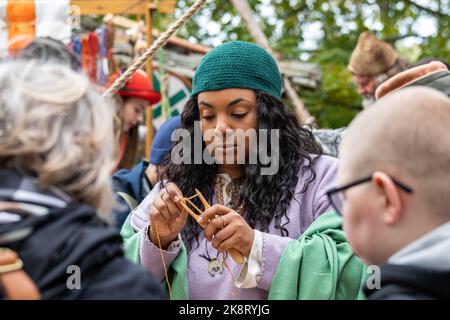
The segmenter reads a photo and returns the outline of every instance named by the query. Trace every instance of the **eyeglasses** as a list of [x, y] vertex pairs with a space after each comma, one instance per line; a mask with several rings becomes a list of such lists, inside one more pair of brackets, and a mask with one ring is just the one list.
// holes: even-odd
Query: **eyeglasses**
[[[370, 176], [363, 178], [345, 185], [344, 186], [331, 189], [326, 193], [329, 200], [332, 205], [338, 214], [342, 216], [342, 211], [344, 204], [345, 200], [343, 192], [348, 189], [355, 186], [365, 183], [369, 182], [373, 179], [371, 174]], [[390, 177], [394, 184], [398, 187], [405, 192], [409, 194], [413, 192], [413, 189], [400, 182], [394, 178]]]

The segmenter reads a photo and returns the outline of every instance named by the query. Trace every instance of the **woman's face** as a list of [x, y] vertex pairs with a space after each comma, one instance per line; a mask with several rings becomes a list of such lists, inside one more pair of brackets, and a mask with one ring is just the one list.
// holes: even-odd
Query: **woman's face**
[[227, 90], [203, 92], [198, 95], [198, 101], [201, 129], [206, 146], [209, 152], [216, 161], [224, 161], [224, 163], [229, 165], [242, 164], [242, 156], [248, 157], [250, 144], [253, 140], [252, 136], [247, 134], [253, 131], [256, 135], [257, 120], [256, 93], [252, 90], [242, 89], [225, 89]]
[[126, 98], [124, 103], [123, 122], [123, 128], [126, 133], [132, 128], [138, 125], [143, 123], [144, 119], [144, 113], [149, 104], [148, 100], [134, 97]]

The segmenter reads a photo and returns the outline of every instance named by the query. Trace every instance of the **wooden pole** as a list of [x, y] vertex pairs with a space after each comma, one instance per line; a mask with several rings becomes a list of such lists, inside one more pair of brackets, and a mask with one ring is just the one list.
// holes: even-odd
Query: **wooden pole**
[[268, 40], [263, 32], [260, 27], [255, 20], [253, 16], [253, 13], [251, 8], [246, 0], [230, 0], [233, 5], [239, 13], [243, 20], [246, 22], [248, 30], [258, 44], [266, 50], [273, 56], [276, 57], [272, 49], [269, 44]]
[[[146, 143], [145, 153], [148, 160], [150, 159], [151, 146], [153, 139], [154, 130], [153, 125], [153, 108], [151, 104], [147, 109], [146, 118], [146, 126], [147, 130]], [[152, 12], [152, 8], [147, 8], [146, 13], [146, 29], [147, 47], [149, 48], [152, 43], [152, 18], [151, 16]], [[149, 80], [153, 88], [153, 62], [151, 58], [147, 63], [146, 68], [147, 73]]]
[[283, 81], [286, 92], [293, 104], [296, 110], [296, 112], [302, 124], [305, 124], [315, 128], [317, 128], [317, 126], [316, 119], [312, 116], [309, 113], [306, 109], [303, 102], [301, 100], [298, 96], [295, 90], [292, 86], [290, 82], [287, 77], [284, 77]]
[[[246, 23], [248, 29], [250, 33], [258, 44], [270, 53], [278, 63], [278, 60], [277, 56], [270, 46], [267, 38], [258, 24], [254, 18], [252, 10], [247, 1], [248, 0], [230, 0], [233, 5], [239, 13], [242, 18]], [[297, 115], [302, 124], [308, 124], [316, 127], [316, 121], [309, 113], [302, 102], [297, 93], [294, 89], [290, 81], [286, 76], [283, 80], [284, 87], [288, 96], [294, 107]]]

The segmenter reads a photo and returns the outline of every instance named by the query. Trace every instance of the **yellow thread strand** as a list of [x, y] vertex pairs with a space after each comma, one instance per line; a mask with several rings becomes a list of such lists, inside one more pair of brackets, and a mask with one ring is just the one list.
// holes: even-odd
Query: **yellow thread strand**
[[160, 238], [157, 226], [155, 223], [154, 227], [155, 225], [156, 236], [157, 234], [158, 245], [162, 261], [164, 270], [165, 278], [166, 282], [168, 286], [169, 295], [169, 299], [172, 300], [172, 292], [170, 282], [168, 276], [167, 268], [166, 265], [162, 249]]

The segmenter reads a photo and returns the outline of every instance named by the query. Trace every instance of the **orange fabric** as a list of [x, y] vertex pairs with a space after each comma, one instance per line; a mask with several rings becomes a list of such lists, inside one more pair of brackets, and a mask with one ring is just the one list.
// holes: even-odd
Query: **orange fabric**
[[81, 52], [82, 68], [85, 72], [88, 68], [88, 58], [89, 60], [88, 53], [88, 37], [87, 35], [83, 35], [81, 38]]
[[36, 25], [35, 0], [9, 0], [7, 4], [8, 37], [9, 45], [9, 51], [12, 56], [16, 55], [24, 48], [33, 41], [36, 35]]
[[82, 51], [81, 55], [82, 59], [82, 67], [84, 71], [92, 82], [95, 83], [97, 82], [97, 58], [100, 48], [100, 40], [95, 32], [90, 32], [88, 35], [84, 35], [81, 40], [82, 46]]

